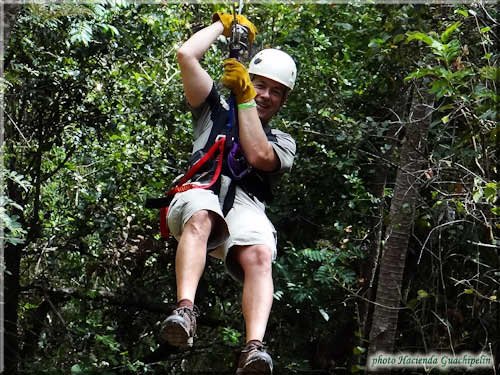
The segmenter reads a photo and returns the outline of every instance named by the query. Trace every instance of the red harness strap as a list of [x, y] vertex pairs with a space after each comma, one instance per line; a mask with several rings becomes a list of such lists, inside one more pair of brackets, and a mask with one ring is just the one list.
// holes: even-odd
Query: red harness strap
[[[206, 189], [210, 188], [219, 178], [222, 170], [225, 143], [226, 137], [222, 135], [220, 135], [204, 156], [195, 163], [178, 182], [175, 186], [165, 193], [166, 196], [172, 196], [180, 192], [184, 192], [193, 188]], [[218, 153], [217, 160], [217, 165], [214, 174], [209, 182], [205, 184], [189, 183], [185, 183], [188, 181], [195, 175], [206, 162], [214, 158], [216, 153]], [[168, 213], [168, 207], [160, 207], [160, 230], [161, 236], [165, 239], [167, 239], [169, 235], [169, 230], [167, 221]]]

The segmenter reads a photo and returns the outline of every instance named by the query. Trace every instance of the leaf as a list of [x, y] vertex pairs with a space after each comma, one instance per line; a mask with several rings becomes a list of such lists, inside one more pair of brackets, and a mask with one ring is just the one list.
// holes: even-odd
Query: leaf
[[441, 98], [446, 96], [450, 96], [452, 93], [452, 88], [448, 82], [445, 80], [441, 79], [433, 82], [429, 91], [437, 96], [437, 98]]
[[500, 216], [500, 206], [495, 207], [491, 208], [491, 210], [490, 210], [494, 215], [499, 216]]
[[417, 79], [422, 78], [428, 76], [438, 76], [440, 75], [440, 71], [438, 67], [434, 67], [436, 68], [427, 68], [417, 69], [416, 71], [412, 72], [405, 77], [403, 80], [408, 81], [412, 79]]
[[459, 21], [454, 23], [445, 30], [441, 35], [441, 40], [443, 43], [447, 43], [448, 40], [451, 35], [462, 23]]
[[241, 333], [234, 329], [229, 327], [225, 327], [222, 329], [222, 333], [223, 339], [224, 341], [229, 344], [233, 344], [233, 345], [238, 343], [241, 337]]
[[346, 23], [337, 22], [333, 25], [339, 28], [344, 30], [349, 31], [353, 29], [353, 26], [351, 24], [347, 23]]
[[24, 191], [27, 192], [29, 187], [31, 186], [30, 181], [26, 180], [25, 176], [15, 171], [8, 171], [7, 174], [7, 178], [11, 179], [13, 181], [18, 185], [23, 188]]
[[278, 290], [273, 293], [274, 300], [275, 299], [279, 301], [283, 297], [284, 293], [283, 291], [279, 290]]
[[490, 182], [485, 185], [484, 190], [484, 196], [487, 202], [490, 203], [494, 203], [497, 197], [498, 186], [495, 182]]
[[457, 200], [456, 203], [456, 209], [457, 213], [462, 214], [465, 212], [465, 206], [461, 201]]
[[415, 310], [415, 309], [418, 304], [418, 299], [416, 298], [415, 298], [411, 299], [411, 300], [406, 303], [408, 304], [406, 304], [409, 309], [414, 310]]
[[366, 352], [366, 348], [359, 346], [355, 346], [353, 349], [353, 354], [356, 355], [360, 355]]
[[462, 9], [458, 9], [453, 12], [461, 15], [464, 17], [468, 17], [469, 15], [467, 11], [467, 10]]
[[420, 32], [409, 32], [405, 35], [407, 35], [407, 42], [409, 42], [415, 40], [421, 41], [428, 45], [430, 47], [440, 52], [443, 48], [443, 44], [433, 38], [427, 34]]
[[103, 17], [105, 15], [106, 11], [106, 9], [101, 4], [95, 3], [97, 4], [92, 4], [94, 14], [99, 17]]
[[474, 202], [477, 203], [480, 201], [483, 196], [483, 190], [479, 188], [479, 189], [473, 192], [473, 196], [472, 197]]
[[393, 41], [394, 44], [398, 43], [404, 40], [405, 37], [404, 34], [396, 34], [398, 35], [394, 36]]
[[79, 364], [76, 364], [71, 367], [71, 374], [73, 375], [82, 374], [83, 372], [83, 371], [80, 366]]
[[120, 35], [118, 29], [114, 26], [110, 24], [102, 23], [104, 24], [100, 24], [101, 27], [103, 31], [108, 32], [113, 36], [118, 36]]
[[319, 311], [322, 316], [325, 320], [326, 321], [328, 322], [330, 318], [329, 317], [328, 313], [323, 309], [319, 309]]
[[418, 297], [417, 297], [419, 300], [422, 299], [429, 297], [429, 294], [424, 290], [420, 289], [419, 291], [418, 289], [417, 295], [418, 293]]
[[118, 30], [115, 26], [111, 25], [108, 25], [109, 29], [112, 33], [115, 36], [119, 36], [120, 34]]
[[86, 22], [81, 22], [77, 23], [70, 31], [70, 41], [75, 44], [82, 43], [87, 47], [89, 43], [92, 39], [92, 29], [90, 25]]
[[380, 38], [375, 38], [369, 41], [368, 47], [373, 48], [377, 48], [381, 46], [385, 43], [385, 40]]
[[465, 294], [469, 294], [468, 295], [474, 294], [474, 289], [468, 288], [470, 289], [466, 289], [462, 292]]
[[426, 34], [421, 32], [409, 32], [405, 35], [407, 35], [407, 42], [409, 42], [415, 40], [421, 41], [430, 46], [436, 41], [433, 38]]
[[323, 262], [328, 256], [328, 252], [323, 249], [304, 249], [303, 251], [302, 249], [302, 254], [304, 257], [317, 262]]
[[500, 68], [493, 66], [485, 66], [480, 69], [480, 74], [481, 78], [486, 79], [492, 80], [493, 81], [497, 81], [500, 77]]

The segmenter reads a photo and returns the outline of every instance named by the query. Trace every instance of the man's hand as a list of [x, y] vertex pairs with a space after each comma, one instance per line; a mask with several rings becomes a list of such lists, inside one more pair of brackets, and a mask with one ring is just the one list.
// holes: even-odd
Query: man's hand
[[[234, 17], [233, 15], [226, 13], [219, 12], [214, 14], [212, 18], [213, 22], [219, 21], [223, 24], [224, 28], [223, 35], [227, 37], [231, 37], [231, 28]], [[249, 42], [253, 43], [255, 36], [257, 33], [257, 29], [245, 16], [241, 15], [236, 15], [237, 22], [241, 25], [247, 28], [249, 32], [248, 33]]]
[[222, 84], [233, 92], [236, 97], [237, 104], [245, 103], [255, 98], [256, 93], [247, 70], [244, 65], [233, 58], [229, 58], [224, 61], [224, 73], [222, 79]]

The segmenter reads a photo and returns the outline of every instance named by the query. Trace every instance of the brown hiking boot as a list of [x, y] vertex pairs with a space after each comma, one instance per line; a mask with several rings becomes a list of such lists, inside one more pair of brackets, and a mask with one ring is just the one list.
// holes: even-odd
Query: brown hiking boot
[[180, 307], [175, 309], [169, 317], [164, 321], [161, 332], [161, 340], [173, 346], [182, 348], [193, 347], [193, 339], [196, 332], [196, 317], [199, 315], [197, 309], [193, 309], [186, 307]]
[[272, 374], [273, 364], [270, 355], [266, 352], [262, 343], [258, 341], [250, 341], [241, 352], [236, 373], [238, 375], [249, 374], [253, 374], [268, 375]]

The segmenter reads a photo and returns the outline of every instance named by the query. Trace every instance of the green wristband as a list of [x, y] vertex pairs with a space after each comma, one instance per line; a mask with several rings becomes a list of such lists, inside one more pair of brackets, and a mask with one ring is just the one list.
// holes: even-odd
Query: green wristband
[[257, 106], [255, 100], [251, 100], [251, 101], [243, 103], [237, 105], [238, 109], [244, 109], [253, 108]]

